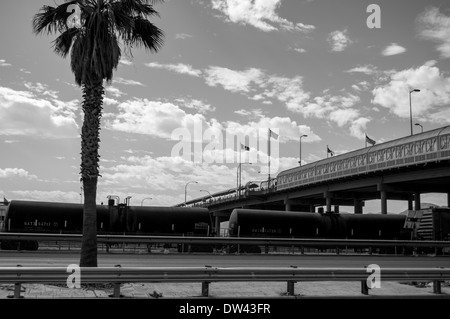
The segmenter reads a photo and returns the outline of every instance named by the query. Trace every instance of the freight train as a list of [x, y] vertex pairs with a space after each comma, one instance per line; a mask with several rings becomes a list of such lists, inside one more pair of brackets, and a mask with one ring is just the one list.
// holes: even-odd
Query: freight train
[[[450, 208], [442, 207], [434, 207], [428, 209], [409, 211], [407, 215], [399, 214], [351, 214], [319, 213], [241, 209], [234, 209], [229, 219], [229, 236], [252, 237], [303, 238], [385, 240], [419, 240], [450, 241]], [[240, 246], [241, 251], [254, 252], [260, 251], [257, 246]], [[393, 250], [384, 248], [380, 252], [393, 252]], [[431, 251], [423, 248], [421, 252], [425, 253]]]
[[[251, 209], [234, 209], [229, 218], [229, 236], [248, 237], [318, 238], [331, 239], [415, 239], [440, 240], [450, 240], [450, 208], [432, 208], [410, 216], [395, 214], [384, 215], [378, 214], [355, 214], [315, 213], [284, 211], [275, 211]], [[215, 236], [212, 217], [208, 209], [188, 207], [156, 207], [128, 206], [128, 204], [116, 204], [114, 200], [109, 200], [107, 205], [97, 205], [97, 234], [106, 234], [183, 236]], [[22, 201], [13, 200], [8, 204], [2, 231], [18, 233], [82, 233], [83, 205], [77, 204]], [[1, 241], [1, 249], [17, 249], [19, 243], [10, 241]], [[21, 249], [38, 250], [37, 242], [21, 242]], [[210, 247], [205, 250], [211, 252], [214, 247]]]
[[[109, 200], [107, 205], [97, 205], [97, 234], [118, 234], [163, 236], [161, 235], [183, 236], [209, 236], [212, 222], [208, 210], [204, 208], [193, 208], [128, 206], [127, 204], [116, 204], [114, 200]], [[83, 215], [83, 204], [24, 201], [13, 200], [8, 205], [4, 219], [2, 232], [21, 233], [82, 233]], [[21, 241], [21, 249], [28, 250], [34, 250], [38, 248], [37, 242], [31, 241]], [[1, 249], [16, 249], [19, 243], [11, 241], [1, 241]]]

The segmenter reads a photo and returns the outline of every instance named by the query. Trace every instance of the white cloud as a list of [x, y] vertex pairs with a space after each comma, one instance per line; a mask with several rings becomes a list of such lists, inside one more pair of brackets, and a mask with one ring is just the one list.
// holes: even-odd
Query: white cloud
[[281, 0], [212, 0], [212, 5], [213, 9], [219, 10], [225, 17], [228, 22], [239, 23], [245, 25], [250, 25], [263, 31], [268, 32], [283, 29], [281, 30], [308, 32], [315, 29], [315, 26], [301, 23], [293, 23], [279, 16], [276, 11], [281, 4]]
[[124, 95], [126, 95], [127, 94], [118, 89], [112, 86], [107, 86], [105, 89], [107, 96], [108, 94], [116, 98], [118, 98]]
[[[409, 118], [410, 114], [409, 91], [413, 89], [420, 89], [421, 91], [412, 95], [413, 105], [413, 115], [432, 121], [437, 121], [436, 114], [444, 114], [447, 107], [450, 102], [450, 77], [446, 77], [435, 65], [436, 61], [430, 61], [417, 68], [412, 68], [394, 73], [390, 76], [389, 83], [378, 87], [373, 90], [373, 103], [378, 104], [389, 109], [393, 113], [402, 118]], [[444, 121], [450, 122], [447, 117]]]
[[164, 69], [172, 71], [183, 74], [185, 74], [197, 77], [201, 76], [202, 72], [199, 70], [194, 69], [191, 65], [184, 64], [180, 63], [176, 64], [162, 64], [154, 62], [144, 64], [148, 67], [153, 68]]
[[342, 31], [337, 30], [330, 33], [327, 39], [327, 40], [332, 47], [332, 51], [340, 52], [345, 50], [345, 48], [353, 42], [350, 38], [348, 34], [348, 30], [346, 29]]
[[183, 39], [191, 38], [192, 36], [192, 35], [184, 33], [178, 33], [180, 34], [176, 34], [175, 37], [176, 39], [180, 39], [185, 40]]
[[58, 91], [54, 91], [49, 89], [48, 86], [39, 82], [33, 83], [29, 82], [25, 82], [24, 85], [25, 87], [34, 92], [45, 96], [49, 96], [54, 99], [57, 99], [58, 97]]
[[437, 49], [440, 53], [442, 58], [450, 58], [450, 17], [440, 12], [439, 8], [435, 7], [428, 7], [423, 13], [419, 15], [417, 19], [419, 27], [419, 34], [424, 38], [438, 43]]
[[382, 55], [387, 56], [397, 55], [406, 52], [406, 49], [403, 47], [395, 43], [392, 43], [382, 51]]
[[24, 178], [29, 180], [33, 180], [37, 179], [37, 176], [29, 173], [29, 172], [23, 169], [19, 168], [9, 168], [1, 169], [0, 167], [0, 178], [8, 178], [15, 177]]
[[26, 74], [31, 74], [31, 72], [23, 68], [21, 68], [20, 71]]
[[369, 65], [358, 66], [353, 68], [346, 71], [344, 72], [351, 73], [362, 73], [368, 75], [376, 74], [378, 72], [377, 67], [374, 66], [369, 64]]
[[120, 103], [117, 107], [119, 111], [118, 115], [108, 114], [105, 126], [108, 128], [131, 133], [146, 134], [156, 136], [161, 138], [170, 139], [172, 132], [178, 128], [187, 128], [193, 134], [195, 125], [199, 125], [206, 129], [214, 125], [207, 122], [204, 116], [200, 114], [188, 114], [177, 105], [172, 103], [156, 101], [150, 101], [146, 99], [135, 99]]
[[119, 61], [119, 63], [127, 66], [134, 65], [132, 64], [134, 63], [126, 58], [122, 57]]
[[[77, 107], [79, 103], [77, 100], [66, 102], [54, 99], [43, 99], [35, 96], [32, 92], [26, 91], [18, 91], [4, 87], [0, 87], [0, 112], [2, 115], [0, 118], [0, 135], [28, 135], [39, 136], [49, 138], [56, 138], [75, 137], [79, 135], [78, 130], [78, 126], [75, 120]], [[41, 94], [45, 95], [46, 91]]]
[[354, 119], [351, 124], [350, 129], [350, 134], [355, 137], [360, 139], [361, 140], [365, 139], [366, 127], [367, 125], [370, 121], [370, 119], [365, 117], [359, 117], [361, 118]]
[[288, 117], [273, 117], [273, 118], [262, 116], [253, 121], [250, 121], [246, 124], [242, 124], [233, 121], [229, 121], [223, 124], [224, 127], [231, 132], [245, 136], [252, 136], [257, 133], [260, 129], [265, 130], [269, 128], [279, 130], [280, 142], [297, 141], [301, 133], [302, 134], [307, 134], [308, 138], [304, 140], [307, 142], [316, 142], [322, 140], [319, 136], [315, 134], [309, 126], [305, 125], [299, 125]]
[[301, 48], [294, 48], [293, 50], [299, 53], [304, 53], [307, 51], [305, 49]]
[[259, 118], [264, 117], [263, 111], [260, 109], [254, 109], [250, 110], [243, 109], [239, 110], [234, 112], [234, 113], [245, 117], [249, 117], [258, 119]]
[[221, 67], [211, 67], [205, 71], [206, 75], [205, 81], [208, 85], [213, 86], [221, 85], [227, 90], [234, 92], [249, 92], [251, 89], [251, 85], [255, 83], [261, 83], [263, 75], [263, 73], [261, 70], [253, 68], [243, 71], [236, 71]]
[[145, 85], [138, 81], [133, 80], [125, 79], [121, 77], [115, 77], [113, 80], [113, 84], [117, 83], [118, 84], [128, 85], [145, 86]]
[[176, 99], [175, 102], [177, 102], [188, 108], [197, 110], [198, 112], [203, 114], [207, 112], [214, 112], [216, 108], [211, 106], [210, 104], [207, 104], [200, 100], [194, 99], [189, 100], [187, 99]]
[[6, 62], [6, 60], [2, 59], [0, 59], [0, 67], [4, 67], [11, 66], [11, 64]]

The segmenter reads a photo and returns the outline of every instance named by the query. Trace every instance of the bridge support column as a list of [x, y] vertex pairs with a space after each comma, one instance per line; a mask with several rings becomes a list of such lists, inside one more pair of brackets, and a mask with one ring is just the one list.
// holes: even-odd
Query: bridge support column
[[383, 190], [379, 193], [381, 193], [381, 214], [387, 214], [387, 192], [384, 190]]
[[339, 205], [334, 205], [334, 213], [338, 214], [339, 212]]
[[331, 213], [332, 211], [332, 193], [327, 191], [324, 194], [324, 196], [326, 200], [326, 213]]
[[291, 211], [292, 209], [292, 204], [289, 200], [285, 200], [284, 202], [285, 206], [285, 211]]
[[420, 194], [419, 192], [416, 192], [414, 196], [415, 204], [415, 210], [419, 210], [421, 209]]
[[362, 214], [363, 212], [363, 208], [362, 201], [359, 199], [355, 198], [354, 201], [354, 214]]
[[411, 196], [408, 200], [408, 210], [412, 210], [414, 209], [413, 206], [413, 196]]
[[214, 219], [214, 224], [216, 236], [220, 236], [220, 218], [219, 216], [215, 216]]
[[[311, 213], [315, 213], [315, 207], [312, 203], [310, 206], [310, 211]], [[449, 195], [450, 197], [450, 194]], [[450, 205], [449, 206], [450, 208]]]

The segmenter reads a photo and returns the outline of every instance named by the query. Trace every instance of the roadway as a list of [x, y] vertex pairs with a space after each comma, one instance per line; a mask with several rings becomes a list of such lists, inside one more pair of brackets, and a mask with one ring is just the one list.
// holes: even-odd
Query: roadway
[[[383, 268], [410, 268], [433, 267], [443, 267], [450, 268], [450, 257], [414, 256], [359, 255], [312, 255], [308, 254], [302, 255], [278, 255], [274, 254], [248, 255], [192, 254], [141, 254], [119, 253], [98, 253], [98, 267], [111, 267], [118, 265], [125, 267], [201, 267], [207, 265], [215, 267], [287, 267], [291, 266], [320, 268], [321, 267], [358, 267], [376, 264]], [[18, 265], [39, 267], [52, 266], [65, 267], [71, 264], [79, 264], [79, 253], [75, 252], [22, 252], [0, 251], [0, 267], [13, 267]]]

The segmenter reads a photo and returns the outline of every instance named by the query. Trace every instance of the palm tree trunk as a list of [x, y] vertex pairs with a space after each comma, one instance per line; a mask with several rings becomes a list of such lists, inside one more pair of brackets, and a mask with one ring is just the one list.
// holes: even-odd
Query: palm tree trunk
[[84, 196], [83, 227], [83, 234], [80, 261], [80, 267], [97, 267], [97, 217], [96, 206], [97, 184], [99, 173], [99, 146], [100, 122], [102, 114], [102, 107], [104, 90], [102, 80], [83, 84], [83, 106], [84, 118], [82, 130], [82, 134], [81, 153], [82, 157], [81, 166], [81, 176], [83, 184]]

